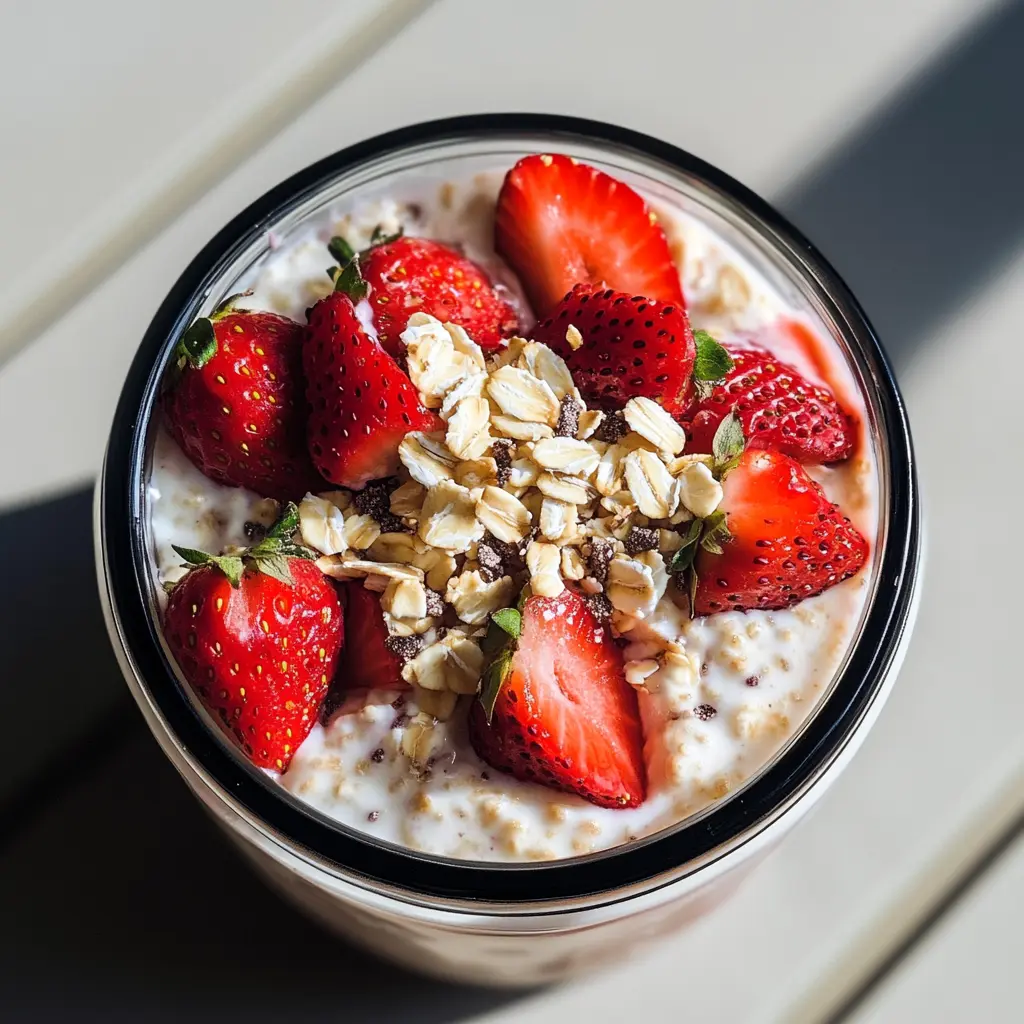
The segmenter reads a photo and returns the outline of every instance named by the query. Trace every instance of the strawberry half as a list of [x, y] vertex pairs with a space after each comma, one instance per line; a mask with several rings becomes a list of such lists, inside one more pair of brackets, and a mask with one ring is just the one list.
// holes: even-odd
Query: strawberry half
[[566, 155], [544, 155], [525, 156], [506, 175], [496, 204], [495, 249], [518, 274], [535, 312], [541, 316], [574, 286], [581, 283], [651, 297], [682, 308], [684, 303], [679, 273], [673, 262], [665, 235], [643, 198], [625, 183]]
[[307, 427], [309, 449], [315, 466], [330, 482], [357, 490], [369, 481], [392, 475], [398, 467], [398, 446], [408, 431], [431, 431], [443, 425], [437, 416], [422, 407], [416, 389], [394, 359], [362, 327], [350, 297], [337, 290], [312, 306], [302, 351], [310, 410]]
[[409, 688], [402, 676], [403, 660], [393, 649], [400, 638], [391, 638], [384, 618], [378, 594], [368, 590], [359, 582], [351, 582], [342, 587], [342, 599], [344, 603], [347, 643], [338, 666], [337, 679], [339, 686], [344, 689], [358, 688], [363, 689], [405, 690]]
[[187, 682], [221, 727], [256, 766], [283, 771], [311, 729], [332, 677], [343, 638], [342, 611], [333, 585], [290, 539], [299, 520], [293, 504], [260, 543], [239, 555], [214, 556], [189, 549], [174, 548], [193, 568], [172, 588], [164, 618], [164, 636]]
[[724, 474], [721, 506], [727, 531], [719, 534], [716, 543], [698, 548], [694, 563], [697, 575], [694, 611], [703, 616], [725, 610], [778, 609], [819, 593], [855, 574], [866, 563], [868, 543], [796, 460], [776, 451], [747, 449], [739, 456], [735, 467]]
[[305, 404], [302, 375], [302, 326], [276, 314], [222, 309], [209, 318], [200, 318], [186, 331], [178, 345], [171, 383], [162, 401], [168, 429], [190, 460], [208, 477], [220, 483], [246, 488], [281, 501], [321, 487], [305, 446]]
[[[607, 409], [621, 408], [631, 397], [643, 396], [659, 402], [671, 415], [679, 415], [686, 406], [696, 350], [693, 334], [684, 306], [586, 285], [577, 285], [552, 309], [550, 315], [535, 327], [533, 337], [559, 353], [565, 360], [582, 395], [587, 403]], [[581, 341], [575, 349], [566, 336], [570, 324], [580, 333]]]
[[642, 752], [643, 741], [636, 693], [624, 678], [621, 654], [607, 629], [600, 625], [576, 593], [566, 590], [556, 598], [528, 597], [520, 613], [510, 608], [496, 614], [491, 633], [509, 632], [508, 645], [498, 649], [485, 675], [482, 699], [473, 703], [469, 719], [470, 740], [478, 755], [491, 766], [525, 780], [577, 795], [600, 806], [619, 808], [639, 806], [646, 796], [646, 775]]
[[403, 237], [374, 246], [359, 257], [363, 278], [369, 286], [369, 300], [379, 341], [388, 352], [397, 357], [401, 354], [400, 336], [413, 312], [425, 312], [444, 322], [451, 322], [461, 326], [484, 349], [500, 347], [502, 339], [515, 333], [520, 328], [515, 310], [496, 293], [484, 270], [446, 245], [425, 238]]
[[792, 366], [780, 360], [761, 347], [724, 344], [733, 365], [722, 381], [710, 389], [710, 394], [695, 401], [686, 411], [681, 421], [688, 434], [687, 453], [711, 453], [714, 436], [722, 420], [733, 410], [738, 418], [750, 449], [774, 449], [805, 463], [829, 463], [847, 458], [853, 452], [855, 432], [848, 417], [829, 390], [807, 380]]

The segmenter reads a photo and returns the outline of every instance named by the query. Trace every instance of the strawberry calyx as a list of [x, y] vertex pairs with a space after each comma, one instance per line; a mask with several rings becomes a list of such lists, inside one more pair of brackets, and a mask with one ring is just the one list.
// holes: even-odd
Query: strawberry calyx
[[299, 515], [297, 506], [292, 502], [287, 502], [279, 517], [258, 542], [250, 547], [218, 555], [211, 554], [200, 550], [172, 545], [174, 551], [183, 558], [186, 565], [194, 567], [212, 564], [227, 577], [232, 587], [237, 589], [240, 585], [244, 570], [249, 567], [272, 577], [290, 587], [295, 584], [289, 564], [292, 559], [315, 560], [318, 556], [314, 551], [296, 543], [292, 539], [299, 526]]
[[[732, 537], [726, 521], [726, 513], [718, 507], [710, 515], [690, 520], [683, 538], [683, 543], [670, 562], [668, 568], [688, 595], [692, 616], [695, 606], [695, 600], [699, 579], [695, 564], [696, 556], [701, 549], [713, 555], [723, 555], [725, 545]], [[745, 440], [741, 423], [733, 410], [721, 422], [714, 436], [712, 458], [708, 465], [714, 478], [720, 481], [737, 465], [745, 447]]]
[[723, 384], [727, 375], [734, 367], [734, 362], [724, 347], [705, 330], [696, 330], [693, 335], [696, 349], [692, 375], [694, 390], [699, 400], [703, 401], [710, 396], [714, 388]]
[[490, 724], [497, 699], [512, 669], [512, 664], [522, 632], [522, 609], [531, 591], [529, 585], [523, 589], [516, 606], [501, 609], [491, 615], [485, 637], [481, 646], [489, 660], [483, 672], [479, 700], [483, 707], [488, 724]]
[[237, 312], [236, 303], [241, 299], [253, 294], [251, 289], [228, 296], [208, 317], [197, 318], [182, 334], [174, 350], [174, 363], [178, 372], [183, 371], [186, 363], [194, 369], [201, 369], [217, 353], [217, 342], [214, 327], [215, 323], [232, 312]]
[[372, 232], [369, 246], [358, 253], [343, 236], [333, 236], [327, 244], [328, 251], [338, 264], [328, 269], [327, 274], [334, 284], [335, 290], [347, 294], [354, 304], [367, 297], [371, 287], [361, 273], [360, 259], [373, 249], [393, 242], [402, 237], [404, 233], [402, 229], [392, 233], [385, 233], [378, 224]]

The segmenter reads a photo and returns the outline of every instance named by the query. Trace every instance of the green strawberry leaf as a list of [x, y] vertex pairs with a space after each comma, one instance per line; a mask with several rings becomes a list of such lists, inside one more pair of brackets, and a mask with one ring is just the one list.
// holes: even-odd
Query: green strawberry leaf
[[694, 519], [689, 524], [686, 533], [683, 538], [683, 545], [675, 554], [669, 567], [669, 571], [676, 574], [686, 572], [692, 565], [695, 558], [702, 529], [702, 520]]
[[695, 605], [696, 595], [699, 582], [699, 578], [695, 568], [691, 568], [688, 584], [688, 590], [687, 592], [689, 601], [691, 618], [696, 614]]
[[179, 362], [183, 367], [182, 359], [195, 369], [201, 369], [213, 356], [217, 350], [217, 343], [212, 320], [204, 317], [196, 320], [182, 335], [176, 348], [176, 352]]
[[341, 267], [346, 265], [355, 257], [355, 251], [345, 238], [339, 236], [333, 236], [327, 244], [328, 251]]
[[745, 444], [745, 439], [742, 426], [734, 411], [731, 411], [720, 423], [715, 433], [712, 444], [715, 468], [722, 472], [730, 463], [734, 464], [744, 450]]
[[509, 646], [502, 649], [492, 660], [484, 671], [480, 696], [479, 697], [489, 724], [492, 718], [495, 704], [501, 689], [511, 671], [511, 666], [515, 651], [513, 647]]
[[401, 228], [396, 232], [389, 234], [384, 233], [380, 225], [377, 225], [374, 229], [370, 241], [370, 248], [391, 243], [397, 240], [403, 236], [404, 230]]
[[290, 558], [279, 552], [268, 551], [252, 557], [259, 571], [278, 580], [289, 587], [294, 586], [294, 581], [290, 567]]
[[732, 370], [734, 363], [724, 348], [705, 330], [697, 330], [694, 334], [696, 353], [692, 375], [693, 385], [699, 399], [703, 401], [710, 397], [714, 387], [722, 383], [727, 373]]
[[299, 527], [299, 513], [297, 505], [293, 502], [289, 501], [281, 508], [277, 519], [268, 530], [266, 536], [270, 538], [290, 539]]
[[200, 550], [172, 545], [172, 549], [190, 565], [204, 565], [210, 563], [213, 556]]
[[707, 332], [703, 330], [697, 330], [694, 334], [696, 350], [693, 372], [695, 378], [702, 381], [720, 381], [733, 369], [734, 363], [723, 346]]
[[280, 553], [290, 558], [298, 558], [306, 560], [316, 561], [320, 557], [320, 553], [304, 546], [287, 542], [283, 542], [280, 547]]
[[514, 608], [504, 608], [495, 613], [491, 617], [492, 621], [496, 624], [507, 634], [515, 640], [519, 639], [522, 629], [522, 617], [520, 612]]
[[362, 276], [358, 256], [354, 256], [341, 270], [333, 269], [328, 272], [335, 284], [335, 290], [348, 295], [353, 302], [357, 302], [365, 298], [369, 292], [369, 285]]

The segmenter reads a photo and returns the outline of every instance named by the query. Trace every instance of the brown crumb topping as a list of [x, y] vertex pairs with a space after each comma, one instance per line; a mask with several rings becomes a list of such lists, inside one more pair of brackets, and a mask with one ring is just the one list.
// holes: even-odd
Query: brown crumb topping
[[630, 555], [634, 555], [657, 549], [659, 545], [659, 535], [657, 529], [633, 526], [628, 533], [624, 542], [626, 553]]
[[424, 643], [422, 637], [415, 635], [409, 636], [389, 636], [385, 641], [385, 647], [393, 654], [404, 662], [412, 659], [421, 651]]

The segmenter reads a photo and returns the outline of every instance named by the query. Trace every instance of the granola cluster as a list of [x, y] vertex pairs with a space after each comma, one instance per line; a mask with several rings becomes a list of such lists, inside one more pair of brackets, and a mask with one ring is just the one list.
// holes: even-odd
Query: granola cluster
[[[706, 455], [684, 455], [685, 432], [657, 402], [637, 396], [615, 415], [587, 409], [563, 359], [544, 345], [518, 337], [489, 360], [463, 329], [417, 312], [403, 334], [409, 375], [424, 404], [438, 413], [446, 428], [433, 433], [409, 432], [398, 449], [402, 467], [396, 477], [354, 494], [340, 489], [306, 497], [299, 507], [302, 542], [322, 553], [317, 565], [335, 579], [359, 579], [377, 593], [389, 629], [421, 713], [443, 720], [451, 715], [459, 695], [476, 693], [486, 661], [480, 644], [492, 613], [515, 604], [524, 586], [543, 597], [557, 597], [569, 582], [582, 592], [597, 618], [608, 621], [614, 634], [628, 638], [666, 596], [685, 605], [685, 597], [670, 585], [669, 561], [684, 543], [686, 523], [713, 514], [723, 495]], [[663, 636], [653, 656], [627, 662], [626, 676], [633, 685], [654, 687], [658, 673], [686, 660], [675, 636]]]

